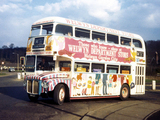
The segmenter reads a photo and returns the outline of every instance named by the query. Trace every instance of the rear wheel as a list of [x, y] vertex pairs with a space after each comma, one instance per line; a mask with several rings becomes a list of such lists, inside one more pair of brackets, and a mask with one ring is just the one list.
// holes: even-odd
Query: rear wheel
[[28, 94], [28, 98], [31, 99], [29, 100], [34, 102], [38, 100], [39, 96], [40, 95], [34, 95]]
[[53, 98], [55, 103], [59, 105], [62, 105], [65, 99], [66, 91], [65, 93], [65, 88], [63, 84], [58, 85], [56, 88], [55, 87]]
[[125, 100], [129, 98], [130, 94], [129, 86], [125, 84], [124, 84], [121, 89], [120, 96], [121, 100]]

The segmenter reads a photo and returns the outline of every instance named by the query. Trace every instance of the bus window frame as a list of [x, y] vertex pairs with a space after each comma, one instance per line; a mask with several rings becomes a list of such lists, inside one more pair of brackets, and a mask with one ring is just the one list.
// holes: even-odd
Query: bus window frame
[[[58, 35], [69, 36], [73, 37], [74, 31], [73, 32], [74, 26], [69, 25], [65, 24], [58, 23], [55, 25], [54, 32], [54, 33]], [[64, 34], [65, 33], [61, 33], [57, 32], [56, 31], [58, 25], [64, 26], [71, 27], [72, 31], [71, 29], [71, 35], [69, 34], [70, 30], [69, 32]]]
[[[33, 25], [31, 28], [30, 33], [30, 37], [35, 36], [37, 36], [41, 35], [41, 25]], [[39, 27], [39, 34], [35, 35], [32, 35], [32, 31], [33, 33], [32, 29], [37, 27], [38, 27]]]
[[[133, 73], [132, 72], [131, 69], [132, 71], [132, 66], [130, 65], [121, 65], [119, 66], [120, 72], [120, 74], [124, 74], [122, 71], [121, 67], [126, 67], [124, 66], [131, 68], [129, 70], [129, 74]], [[122, 70], [127, 71], [127, 69], [124, 69]]]
[[[41, 36], [42, 35], [49, 35], [53, 34], [54, 24], [55, 23], [49, 23], [51, 24], [47, 23], [49, 24], [42, 24]], [[43, 34], [43, 27], [48, 25], [52, 25], [52, 30], [50, 34]]]
[[[119, 36], [115, 34], [111, 34], [111, 33], [106, 33], [107, 35], [106, 35], [107, 43], [115, 44], [118, 45], [119, 44]], [[108, 38], [109, 36], [112, 36], [112, 37], [114, 36], [114, 37], [117, 37], [117, 41], [116, 42], [111, 40], [108, 40]], [[108, 35], [110, 35], [108, 36]], [[113, 39], [113, 38], [112, 38]], [[117, 43], [116, 43], [117, 42]]]
[[[103, 71], [99, 72], [101, 73], [105, 73], [105, 64], [103, 63], [93, 63], [95, 62], [91, 63], [91, 72], [94, 73], [95, 73], [93, 70], [93, 64], [98, 65], [103, 65]], [[96, 67], [96, 69], [97, 69], [97, 68]], [[101, 68], [101, 70], [102, 70], [102, 69]]]
[[[137, 48], [143, 48], [143, 44], [142, 44], [141, 40], [134, 38], [132, 40], [132, 44]], [[134, 43], [134, 40], [139, 41], [141, 43], [141, 47], [137, 47]]]
[[[105, 42], [106, 40], [106, 33], [100, 32], [99, 32], [92, 30], [91, 35], [92, 40], [100, 41], [101, 42]], [[98, 37], [94, 37], [93, 39], [93, 34], [96, 35], [101, 36], [97, 38]], [[104, 39], [100, 39], [103, 37], [104, 37]], [[103, 35], [102, 36], [102, 34], [103, 34]], [[99, 39], [98, 40], [98, 38], [99, 38]]]
[[[120, 73], [120, 65], [113, 65], [113, 64], [108, 64], [106, 65], [106, 73], [109, 73], [110, 74], [110, 73], [119, 74]], [[112, 69], [116, 68], [115, 69], [118, 68], [117, 72], [115, 73], [114, 72], [109, 72], [109, 70], [108, 70], [108, 65], [109, 67], [113, 67]], [[114, 66], [116, 66], [114, 67]]]
[[[131, 48], [132, 44], [132, 39], [128, 37], [121, 36], [120, 39], [120, 44], [124, 46], [130, 46]], [[127, 41], [129, 42], [126, 42]], [[127, 43], [127, 44], [126, 45], [126, 43]]]
[[[93, 36], [91, 35], [91, 29], [81, 28], [81, 27], [75, 27], [74, 32], [75, 32], [75, 36], [74, 37], [76, 37], [76, 38], [89, 39]], [[76, 34], [76, 30], [79, 29], [78, 31], [83, 32], [83, 33], [88, 33], [89, 37], [80, 36], [78, 37], [76, 36], [77, 34]], [[83, 30], [86, 31], [86, 32], [83, 32]], [[82, 29], [80, 30], [80, 29]], [[81, 30], [82, 30], [82, 31]], [[87, 32], [88, 31], [88, 32]]]
[[[73, 66], [74, 72], [79, 72], [76, 70], [78, 67], [75, 68], [76, 63], [81, 64], [81, 63], [84, 64], [89, 64], [88, 72], [86, 68], [86, 73], [90, 73], [91, 65], [89, 62], [83, 62], [75, 61]], [[72, 69], [72, 68], [71, 67], [71, 69]], [[83, 72], [83, 71], [82, 70], [82, 72]]]
[[[68, 66], [70, 62], [69, 71], [65, 71], [67, 72], [71, 72], [71, 68], [72, 70], [71, 65], [71, 61], [64, 61], [59, 61], [59, 71], [64, 71], [60, 69], [62, 69], [62, 67], [65, 67], [60, 65], [61, 63], [62, 62], [63, 65], [64, 62], [68, 63]], [[66, 66], [66, 68], [67, 68], [67, 67]]]

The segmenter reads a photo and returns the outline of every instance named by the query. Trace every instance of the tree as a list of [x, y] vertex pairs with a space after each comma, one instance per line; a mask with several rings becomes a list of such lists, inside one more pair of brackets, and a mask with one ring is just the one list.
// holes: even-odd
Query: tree
[[7, 45], [3, 45], [2, 48], [3, 49], [7, 49], [9, 47]]
[[13, 49], [14, 48], [14, 44], [12, 42], [9, 46], [9, 48]]

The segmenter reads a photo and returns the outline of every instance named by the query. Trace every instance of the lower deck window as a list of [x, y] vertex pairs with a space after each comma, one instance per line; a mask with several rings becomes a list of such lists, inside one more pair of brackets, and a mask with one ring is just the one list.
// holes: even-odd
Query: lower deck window
[[107, 65], [107, 73], [118, 73], [119, 66], [117, 65]]
[[120, 68], [120, 73], [123, 74], [131, 74], [131, 66], [127, 66], [121, 65]]
[[37, 70], [49, 70], [50, 71], [55, 70], [55, 61], [53, 61], [53, 57], [49, 57], [39, 56], [37, 58]]
[[69, 61], [61, 61], [59, 62], [60, 70], [61, 71], [71, 71], [71, 62]]
[[104, 72], [104, 64], [98, 64], [92, 63], [92, 72]]
[[75, 62], [74, 69], [75, 72], [89, 72], [89, 68], [90, 64], [88, 63], [81, 63]]

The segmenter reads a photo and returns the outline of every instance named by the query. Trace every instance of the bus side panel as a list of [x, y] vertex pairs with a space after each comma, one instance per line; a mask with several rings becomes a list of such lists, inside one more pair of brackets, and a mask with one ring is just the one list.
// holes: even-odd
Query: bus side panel
[[129, 88], [134, 89], [135, 85], [132, 78], [132, 75], [125, 75], [111, 74], [93, 73], [75, 73], [72, 79], [71, 89], [71, 97], [76, 97], [99, 96], [105, 96], [120, 95], [120, 91], [121, 87], [124, 83], [126, 83], [131, 87]]

